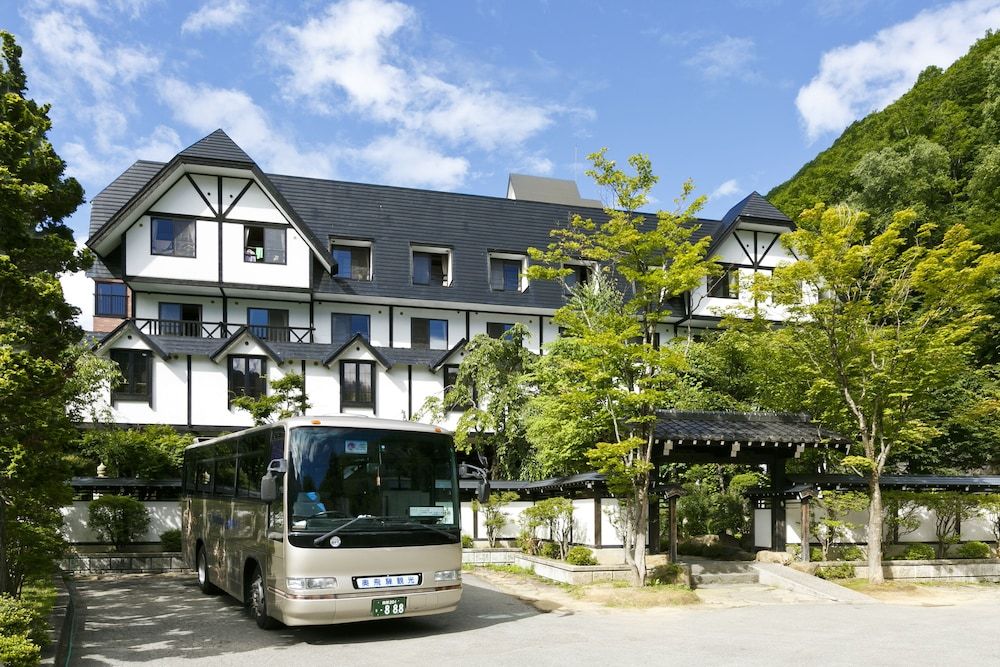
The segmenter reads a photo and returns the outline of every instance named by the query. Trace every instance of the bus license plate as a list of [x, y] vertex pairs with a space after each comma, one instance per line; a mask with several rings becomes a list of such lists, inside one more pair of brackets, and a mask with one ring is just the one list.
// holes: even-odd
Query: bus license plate
[[395, 616], [404, 614], [406, 610], [406, 597], [395, 597], [391, 598], [376, 599], [372, 601], [371, 614], [375, 617]]

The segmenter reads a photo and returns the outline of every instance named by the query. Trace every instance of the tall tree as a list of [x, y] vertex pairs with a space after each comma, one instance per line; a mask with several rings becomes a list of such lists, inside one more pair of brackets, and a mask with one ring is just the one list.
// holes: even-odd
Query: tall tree
[[671, 301], [699, 284], [717, 268], [706, 256], [711, 239], [692, 240], [694, 216], [705, 200], [700, 197], [689, 202], [694, 186], [686, 181], [674, 211], [659, 211], [654, 221], [639, 213], [649, 201], [649, 192], [658, 180], [646, 155], [632, 155], [628, 160], [631, 174], [618, 167], [602, 150], [587, 156], [594, 167], [587, 172], [610, 196], [602, 223], [576, 215], [567, 227], [552, 230], [553, 241], [545, 250], [528, 249], [536, 263], [528, 269], [529, 278], [564, 280], [572, 271], [565, 263], [578, 260], [593, 264], [592, 280], [573, 289], [570, 301], [554, 315], [557, 323], [565, 329], [565, 336], [550, 346], [540, 362], [542, 366], [539, 409], [548, 427], [535, 435], [556, 434], [566, 428], [581, 430], [575, 423], [579, 418], [599, 436], [586, 444], [585, 458], [604, 473], [626, 511], [626, 562], [632, 567], [634, 584], [645, 583], [646, 533], [657, 409], [682, 404], [692, 393], [682, 374], [686, 366], [683, 354], [669, 346], [658, 346], [656, 327], [672, 313]]
[[442, 395], [428, 397], [417, 416], [428, 416], [435, 421], [443, 421], [451, 412], [462, 411], [456, 426], [455, 442], [458, 448], [467, 452], [475, 451], [489, 461], [490, 475], [504, 479], [536, 479], [539, 473], [535, 457], [529, 449], [525, 431], [525, 410], [532, 388], [530, 376], [536, 357], [524, 346], [529, 334], [524, 325], [516, 324], [497, 339], [483, 334], [477, 335], [468, 343], [463, 360], [453, 384], [446, 387]]
[[82, 332], [72, 321], [77, 311], [64, 300], [57, 274], [84, 268], [88, 258], [76, 251], [71, 231], [63, 222], [83, 201], [83, 190], [74, 179], [64, 177], [65, 166], [46, 137], [51, 125], [47, 107], [26, 98], [27, 82], [20, 60], [21, 52], [12, 35], [1, 31], [2, 53], [0, 60], [0, 591], [17, 594], [30, 564], [52, 553], [50, 542], [19, 539], [25, 535], [51, 533], [58, 521], [57, 509], [68, 496], [61, 464], [62, 449], [76, 436], [66, 410], [79, 386], [72, 380]]
[[[858, 439], [859, 449], [842, 462], [868, 475], [870, 503], [868, 529], [869, 579], [881, 583], [882, 496], [879, 481], [891, 456], [933, 439], [943, 427], [935, 417], [938, 392], [950, 386], [955, 378], [970, 373], [975, 344], [988, 319], [983, 309], [997, 295], [1000, 255], [984, 253], [960, 224], [946, 229], [940, 242], [930, 241], [935, 234], [934, 225], [919, 224], [913, 211], [898, 212], [882, 232], [872, 232], [863, 213], [844, 207], [827, 208], [820, 206], [803, 213], [803, 227], [782, 237], [800, 260], [776, 270], [767, 286], [775, 300], [788, 308], [790, 320], [770, 335], [768, 350], [775, 363], [787, 369], [781, 386], [772, 387], [779, 400], [804, 407], [829, 427]], [[802, 299], [803, 287], [812, 298]]]

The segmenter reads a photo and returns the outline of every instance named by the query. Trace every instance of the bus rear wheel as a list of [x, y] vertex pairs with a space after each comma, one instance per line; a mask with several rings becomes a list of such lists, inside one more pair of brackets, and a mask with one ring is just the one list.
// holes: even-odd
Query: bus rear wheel
[[206, 594], [213, 595], [220, 593], [220, 589], [210, 582], [207, 561], [207, 556], [204, 547], [199, 546], [197, 550], [196, 559], [196, 570], [198, 585], [201, 591]]
[[249, 583], [246, 597], [248, 613], [261, 629], [269, 630], [278, 627], [278, 622], [268, 614], [265, 583], [263, 573], [260, 567], [256, 566]]

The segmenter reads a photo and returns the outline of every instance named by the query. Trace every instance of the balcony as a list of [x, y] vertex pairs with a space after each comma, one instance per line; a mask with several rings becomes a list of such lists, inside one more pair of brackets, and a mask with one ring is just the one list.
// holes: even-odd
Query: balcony
[[[227, 339], [242, 327], [247, 325], [221, 322], [211, 322], [138, 318], [134, 321], [140, 332], [152, 336], [173, 336], [214, 339]], [[309, 327], [278, 327], [255, 325], [249, 325], [250, 332], [265, 341], [280, 342], [308, 343], [313, 341], [313, 329]]]

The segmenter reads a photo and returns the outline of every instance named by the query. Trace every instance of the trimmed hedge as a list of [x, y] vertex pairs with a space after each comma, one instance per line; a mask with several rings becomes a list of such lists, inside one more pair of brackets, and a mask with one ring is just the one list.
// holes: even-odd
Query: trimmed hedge
[[164, 552], [178, 552], [182, 550], [181, 532], [177, 529], [170, 529], [160, 534], [161, 546]]
[[986, 559], [992, 556], [990, 547], [986, 543], [979, 541], [971, 541], [962, 544], [958, 551], [958, 557], [965, 559]]
[[0, 663], [7, 667], [34, 667], [40, 664], [40, 650], [39, 646], [30, 641], [26, 635], [18, 635], [9, 636], [0, 635]]
[[589, 548], [579, 545], [570, 548], [565, 560], [572, 565], [582, 566], [597, 565], [597, 561], [593, 556], [592, 552]]
[[903, 560], [932, 560], [936, 558], [936, 553], [934, 549], [931, 545], [920, 543], [916, 543], [908, 546], [899, 558]]

